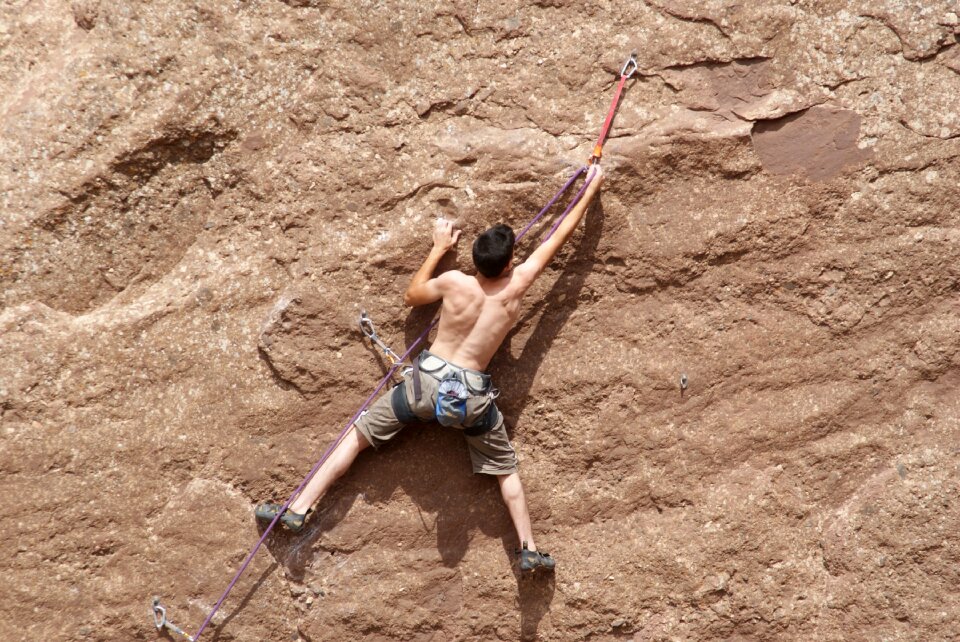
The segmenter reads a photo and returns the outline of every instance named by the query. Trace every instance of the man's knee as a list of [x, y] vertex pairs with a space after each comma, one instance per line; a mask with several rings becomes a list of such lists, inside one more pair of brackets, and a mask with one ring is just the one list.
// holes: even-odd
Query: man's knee
[[356, 424], [353, 424], [350, 431], [343, 441], [350, 441], [350, 446], [358, 452], [362, 451], [372, 445], [369, 437], [360, 430]]
[[498, 481], [500, 485], [502, 494], [505, 500], [509, 501], [521, 498], [523, 495], [523, 490], [519, 475], [516, 471], [511, 473], [497, 476]]

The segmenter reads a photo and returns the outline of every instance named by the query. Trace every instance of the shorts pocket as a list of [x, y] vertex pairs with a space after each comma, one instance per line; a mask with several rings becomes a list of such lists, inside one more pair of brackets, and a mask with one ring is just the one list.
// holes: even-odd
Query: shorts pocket
[[469, 425], [464, 427], [464, 433], [468, 436], [479, 436], [489, 431], [497, 424], [499, 411], [495, 404], [489, 397], [483, 398], [485, 409], [479, 410], [479, 416]]

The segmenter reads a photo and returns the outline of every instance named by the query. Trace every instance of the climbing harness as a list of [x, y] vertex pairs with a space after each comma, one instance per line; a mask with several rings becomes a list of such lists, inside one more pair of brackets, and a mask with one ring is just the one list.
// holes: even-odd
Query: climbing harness
[[626, 61], [620, 71], [620, 79], [610, 107], [591, 157], [588, 161], [588, 164], [593, 164], [600, 161], [602, 154], [602, 148], [610, 129], [625, 83], [637, 72], [638, 68], [636, 57], [638, 53], [634, 52]]
[[391, 364], [398, 364], [403, 360], [384, 342], [380, 339], [375, 330], [373, 322], [366, 311], [362, 310], [359, 321], [359, 325], [362, 333], [374, 344], [382, 350]]
[[[172, 632], [185, 637], [192, 642], [196, 642], [218, 611], [282, 516], [348, 433], [355, 423], [413, 352], [429, 335], [439, 322], [439, 317], [433, 319], [423, 331], [399, 357], [377, 337], [373, 324], [365, 311], [360, 318], [361, 331], [383, 351], [391, 362], [389, 370], [355, 413], [276, 514], [246, 557], [228, 586], [212, 608], [194, 636], [190, 636], [166, 620], [165, 611], [159, 602], [159, 598], [154, 598], [154, 618], [158, 629], [166, 628]], [[517, 242], [532, 228], [581, 175], [587, 172], [589, 166], [600, 161], [603, 143], [608, 133], [625, 83], [637, 71], [636, 54], [632, 54], [621, 70], [620, 79], [612, 105], [604, 123], [600, 136], [586, 167], [581, 167], [561, 188], [538, 214], [521, 231], [516, 237]], [[583, 185], [554, 224], [541, 243], [549, 239], [566, 217], [580, 200], [593, 179], [590, 175]]]
[[[460, 428], [469, 436], [475, 436], [485, 433], [494, 427], [497, 417], [496, 407], [491, 402], [499, 396], [500, 391], [492, 386], [490, 374], [457, 366], [425, 350], [413, 360], [411, 380], [415, 401], [419, 403], [422, 398], [422, 375], [430, 376], [438, 382], [437, 398], [433, 411], [433, 419], [443, 426]], [[485, 396], [491, 400], [488, 411], [468, 425], [465, 424], [467, 413], [466, 403], [469, 398]], [[394, 392], [391, 402], [397, 416], [423, 421], [412, 412], [406, 399], [406, 391], [401, 387], [397, 387]]]
[[440, 382], [449, 378], [454, 378], [461, 381], [466, 387], [467, 392], [474, 395], [489, 394], [496, 399], [500, 392], [492, 387], [492, 380], [489, 374], [474, 370], [457, 366], [425, 350], [415, 361], [414, 372], [414, 384], [415, 400], [420, 401], [419, 387], [416, 382], [421, 372], [425, 373]]
[[165, 628], [172, 633], [182, 636], [191, 642], [195, 642], [195, 638], [191, 636], [175, 625], [171, 622], [167, 620], [165, 607], [161, 606], [159, 597], [154, 597], [152, 603], [153, 615], [156, 628], [159, 632]]

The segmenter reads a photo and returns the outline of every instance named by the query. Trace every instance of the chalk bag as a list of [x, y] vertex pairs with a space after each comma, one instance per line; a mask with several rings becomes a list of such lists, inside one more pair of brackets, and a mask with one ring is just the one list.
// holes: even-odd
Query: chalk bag
[[459, 378], [454, 375], [447, 377], [440, 381], [435, 409], [435, 415], [438, 422], [444, 426], [462, 426], [466, 418], [466, 401], [469, 396], [466, 386]]

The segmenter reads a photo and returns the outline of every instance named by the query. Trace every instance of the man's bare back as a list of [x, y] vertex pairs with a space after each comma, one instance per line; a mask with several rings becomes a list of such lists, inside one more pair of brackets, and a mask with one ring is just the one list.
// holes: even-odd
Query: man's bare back
[[430, 349], [432, 353], [460, 366], [477, 370], [484, 371], [507, 334], [517, 322], [522, 297], [526, 289], [522, 278], [514, 278], [514, 271], [495, 280], [485, 280], [482, 284], [477, 278], [458, 271], [444, 273], [449, 285], [443, 299], [437, 336]]

